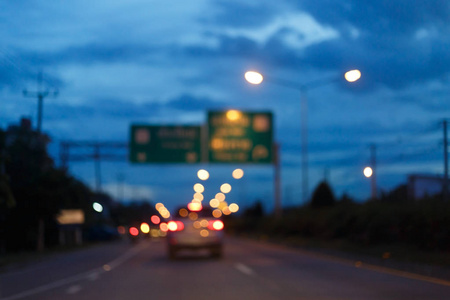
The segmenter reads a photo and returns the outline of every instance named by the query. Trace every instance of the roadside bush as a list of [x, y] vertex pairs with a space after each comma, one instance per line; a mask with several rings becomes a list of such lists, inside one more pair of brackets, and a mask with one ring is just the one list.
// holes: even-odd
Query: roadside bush
[[242, 223], [245, 227], [240, 228], [244, 231], [249, 230], [272, 236], [310, 238], [328, 240], [333, 239], [346, 240], [360, 245], [373, 246], [381, 244], [389, 244], [398, 243], [410, 245], [428, 251], [433, 250], [450, 251], [450, 204], [439, 200], [429, 200], [410, 203], [373, 201], [361, 204], [349, 203], [338, 203], [332, 206], [318, 207], [307, 206], [286, 210], [281, 219], [275, 219], [271, 217], [266, 217], [256, 220], [248, 220]]

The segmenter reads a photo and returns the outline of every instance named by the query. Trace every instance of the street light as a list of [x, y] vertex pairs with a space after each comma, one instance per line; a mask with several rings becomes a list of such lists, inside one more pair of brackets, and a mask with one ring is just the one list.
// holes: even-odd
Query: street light
[[[252, 84], [259, 84], [266, 80], [275, 84], [295, 89], [300, 91], [301, 113], [301, 137], [302, 159], [302, 199], [305, 204], [308, 198], [308, 153], [307, 116], [308, 118], [307, 109], [307, 91], [310, 89], [326, 85], [341, 79], [341, 77], [335, 77], [323, 80], [314, 81], [304, 84], [299, 83], [288, 80], [278, 79], [264, 76], [260, 73], [256, 71], [247, 71], [244, 76], [247, 81]], [[361, 78], [361, 72], [357, 69], [348, 71], [343, 74], [346, 81], [351, 82], [355, 82]]]
[[367, 178], [368, 178], [372, 177], [373, 173], [373, 171], [371, 167], [365, 167], [363, 171], [364, 176]]

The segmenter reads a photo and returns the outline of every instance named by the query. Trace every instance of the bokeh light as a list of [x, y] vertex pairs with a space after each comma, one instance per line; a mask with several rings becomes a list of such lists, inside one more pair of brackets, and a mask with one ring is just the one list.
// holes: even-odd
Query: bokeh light
[[201, 180], [207, 180], [209, 177], [209, 172], [203, 169], [202, 169], [198, 171], [197, 174], [198, 178]]
[[247, 81], [252, 84], [260, 84], [263, 80], [263, 75], [257, 72], [253, 71], [247, 71], [244, 76]]
[[176, 231], [178, 227], [177, 223], [174, 221], [170, 221], [167, 225], [168, 230], [171, 231]]
[[366, 167], [363, 172], [365, 177], [369, 178], [373, 175], [373, 171], [371, 167]]
[[167, 223], [164, 222], [160, 224], [160, 229], [162, 232], [166, 232], [168, 231], [168, 227]]
[[189, 215], [189, 219], [193, 221], [197, 220], [198, 218], [198, 214], [194, 212], [190, 212]]
[[360, 79], [361, 77], [361, 72], [358, 70], [353, 70], [346, 72], [344, 76], [347, 81], [350, 82], [354, 82]]
[[200, 221], [200, 224], [201, 226], [206, 228], [206, 226], [207, 228], [209, 223], [208, 220], [204, 219]]
[[244, 172], [243, 170], [238, 168], [239, 169], [235, 169], [232, 173], [232, 177], [235, 179], [240, 179], [244, 176]]
[[179, 210], [179, 215], [182, 217], [187, 217], [189, 213], [187, 209], [183, 208]]
[[226, 196], [222, 193], [218, 193], [214, 196], [216, 197], [214, 198], [221, 202], [225, 200]]
[[194, 228], [199, 229], [202, 227], [200, 223], [200, 221], [195, 221], [193, 224]]
[[226, 183], [225, 183], [221, 185], [220, 190], [222, 193], [226, 193], [225, 194], [230, 192], [231, 190], [232, 189], [230, 184]]
[[240, 117], [241, 119], [241, 112], [236, 110], [229, 110], [228, 112], [227, 110], [226, 116], [230, 121], [234, 121], [239, 119]]
[[194, 194], [193, 198], [198, 200], [203, 201], [204, 197], [203, 194], [197, 192], [197, 193]]
[[150, 227], [147, 223], [143, 223], [140, 225], [140, 229], [142, 233], [146, 234], [150, 232]]
[[229, 210], [233, 213], [235, 213], [239, 210], [239, 206], [235, 203], [231, 203], [229, 206]]
[[117, 229], [118, 233], [123, 235], [124, 234], [126, 233], [125, 227], [123, 226], [118, 226]]
[[198, 183], [196, 183], [193, 188], [195, 189], [193, 190], [197, 193], [203, 193], [204, 191], [204, 186], [202, 184]]
[[129, 231], [130, 235], [134, 236], [138, 236], [139, 235], [139, 231], [136, 227], [132, 227], [128, 229], [130, 230]]
[[156, 215], [153, 215], [151, 218], [151, 222], [154, 224], [159, 224], [161, 220], [159, 219], [161, 218]]
[[93, 205], [93, 209], [97, 212], [101, 213], [103, 211], [103, 207], [100, 203], [96, 202], [94, 202]]
[[212, 213], [215, 218], [220, 218], [222, 215], [222, 213], [220, 209], [215, 209]]
[[220, 202], [220, 201], [214, 198], [210, 200], [209, 205], [213, 208], [217, 208], [219, 206]]
[[230, 215], [231, 213], [231, 212], [228, 206], [227, 206], [223, 208], [222, 211], [224, 215]]
[[193, 212], [197, 212], [202, 210], [202, 204], [197, 202], [190, 202], [188, 205], [188, 209]]
[[224, 225], [222, 221], [218, 220], [214, 221], [213, 221], [211, 225], [212, 229], [217, 230], [222, 230], [224, 227]]

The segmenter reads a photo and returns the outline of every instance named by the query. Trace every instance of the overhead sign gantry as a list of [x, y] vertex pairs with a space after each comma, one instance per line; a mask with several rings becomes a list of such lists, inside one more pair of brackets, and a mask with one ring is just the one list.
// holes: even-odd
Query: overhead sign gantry
[[271, 112], [245, 112], [234, 110], [227, 111], [212, 111], [208, 112], [207, 126], [191, 126], [169, 125], [163, 126], [143, 124], [135, 124], [131, 126], [129, 146], [129, 161], [133, 163], [197, 163], [201, 162], [220, 163], [273, 163], [272, 149], [273, 139], [273, 116]]
[[234, 110], [228, 111], [210, 111], [208, 114], [208, 158], [209, 162], [220, 163], [272, 163], [272, 151], [273, 135], [272, 122], [273, 118], [271, 112], [243, 112]]

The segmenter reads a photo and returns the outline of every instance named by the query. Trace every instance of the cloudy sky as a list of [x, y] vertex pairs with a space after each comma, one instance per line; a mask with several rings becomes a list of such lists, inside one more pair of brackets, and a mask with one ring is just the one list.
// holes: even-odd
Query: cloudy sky
[[[301, 204], [300, 94], [298, 90], [266, 82], [258, 86], [251, 86], [242, 78], [247, 69], [257, 70], [270, 77], [298, 82], [299, 86], [319, 80], [323, 85], [308, 90], [309, 182], [311, 192], [326, 175], [337, 196], [345, 193], [362, 201], [370, 197], [370, 183], [362, 174], [362, 169], [370, 160], [370, 144], [377, 145], [378, 189], [387, 191], [406, 181], [409, 173], [443, 174], [442, 120], [449, 116], [450, 4], [447, 0], [384, 0], [378, 1], [360, 0], [248, 1], [226, 0], [159, 1], [155, 0], [61, 1], [16, 0], [0, 2], [0, 126], [4, 128], [24, 117], [31, 117], [35, 126], [37, 117], [37, 100], [22, 96], [22, 90], [37, 91], [37, 73], [43, 72], [42, 89], [59, 90], [58, 96], [45, 98], [43, 128], [53, 139], [50, 150], [58, 162], [60, 141], [127, 141], [131, 123], [200, 125], [205, 122], [207, 110], [235, 109], [273, 111], [275, 119], [275, 138], [281, 146], [283, 198], [284, 205]], [[115, 197], [122, 195], [127, 198], [151, 197], [152, 201], [162, 201], [171, 206], [190, 200], [197, 169], [203, 166], [211, 171], [210, 192], [215, 193], [219, 184], [230, 180], [235, 165], [156, 165], [132, 166], [125, 162], [104, 162], [102, 166], [102, 188]], [[261, 198], [271, 210], [273, 169], [269, 166], [242, 166], [246, 174], [230, 195], [244, 207]], [[95, 185], [93, 161], [70, 162], [70, 171], [89, 185]], [[360, 81], [350, 84], [341, 79], [330, 84], [324, 84], [350, 69], [360, 69], [363, 75]]]

